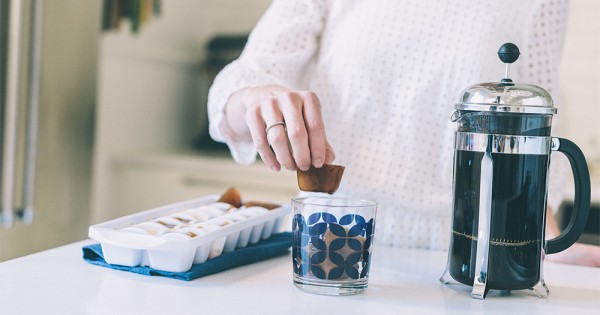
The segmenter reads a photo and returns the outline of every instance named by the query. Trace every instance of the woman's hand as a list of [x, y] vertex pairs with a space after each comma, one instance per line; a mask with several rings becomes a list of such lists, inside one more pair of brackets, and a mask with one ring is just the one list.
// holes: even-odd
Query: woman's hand
[[310, 91], [291, 90], [281, 86], [269, 85], [243, 89], [233, 94], [229, 100], [226, 109], [226, 120], [229, 127], [236, 137], [245, 140], [252, 140], [260, 156], [267, 166], [276, 171], [280, 170], [282, 166], [289, 170], [293, 171], [297, 169], [306, 170], [312, 165], [318, 168], [325, 163], [331, 163], [335, 157], [333, 150], [327, 140], [323, 120], [321, 114], [321, 104], [316, 94]]
[[[588, 266], [596, 267], [600, 267], [600, 246], [578, 243], [576, 243], [563, 251], [558, 253], [548, 255], [544, 258], [549, 261], [568, 264]], [[548, 206], [546, 216], [546, 239], [552, 239], [560, 235], [560, 231], [552, 210]]]
[[561, 252], [549, 255], [544, 258], [548, 261], [556, 262], [560, 263], [578, 265], [596, 267], [600, 267], [600, 247], [595, 245], [586, 244], [580, 243], [576, 243], [572, 245], [572, 246]]

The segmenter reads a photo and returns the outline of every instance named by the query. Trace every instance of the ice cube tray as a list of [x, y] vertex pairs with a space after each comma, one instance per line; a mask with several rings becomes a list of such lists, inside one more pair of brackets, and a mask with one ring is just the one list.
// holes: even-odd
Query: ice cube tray
[[211, 195], [140, 212], [98, 224], [89, 227], [89, 237], [100, 242], [106, 263], [127, 266], [149, 266], [155, 269], [173, 272], [183, 272], [189, 270], [193, 264], [199, 264], [227, 252], [253, 244], [278, 232], [286, 216], [291, 210], [289, 204], [270, 210], [260, 207], [243, 207], [224, 210], [226, 206], [218, 201], [219, 195]]

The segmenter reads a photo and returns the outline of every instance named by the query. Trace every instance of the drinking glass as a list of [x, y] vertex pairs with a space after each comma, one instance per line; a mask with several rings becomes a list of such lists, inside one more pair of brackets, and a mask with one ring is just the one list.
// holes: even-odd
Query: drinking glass
[[371, 260], [377, 203], [372, 201], [353, 199], [321, 196], [292, 199], [293, 213], [292, 227], [293, 235], [292, 257], [293, 261], [293, 282], [300, 290], [313, 293], [331, 295], [350, 295], [364, 292], [368, 287], [369, 269]]

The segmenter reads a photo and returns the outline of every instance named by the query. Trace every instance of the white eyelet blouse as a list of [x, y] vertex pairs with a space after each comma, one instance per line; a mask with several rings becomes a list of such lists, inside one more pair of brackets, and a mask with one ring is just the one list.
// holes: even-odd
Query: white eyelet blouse
[[[244, 87], [268, 84], [277, 84], [296, 89], [313, 90], [320, 97], [328, 138], [336, 154], [335, 164], [346, 165], [346, 170], [337, 194], [378, 201], [376, 242], [411, 248], [444, 249], [448, 246], [452, 213], [452, 181], [455, 125], [450, 120], [454, 104], [465, 87], [478, 82], [498, 82], [504, 75], [504, 66], [497, 56], [498, 48], [505, 42], [515, 43], [521, 50], [521, 56], [512, 67], [511, 76], [515, 82], [539, 85], [551, 93], [556, 103], [558, 99], [557, 77], [567, 19], [568, 2], [564, 0], [516, 0], [494, 1], [468, 0], [453, 1], [441, 0], [275, 0], [254, 29], [240, 58], [229, 65], [218, 75], [209, 93], [210, 134], [215, 140], [227, 142], [235, 160], [245, 165], [254, 162], [257, 154], [252, 144], [238, 141], [226, 133], [222, 125], [226, 101], [232, 93]], [[567, 173], [556, 165], [567, 161], [559, 154], [553, 154], [549, 203], [555, 209], [565, 195], [560, 189]], [[556, 116], [552, 128], [556, 131]]]

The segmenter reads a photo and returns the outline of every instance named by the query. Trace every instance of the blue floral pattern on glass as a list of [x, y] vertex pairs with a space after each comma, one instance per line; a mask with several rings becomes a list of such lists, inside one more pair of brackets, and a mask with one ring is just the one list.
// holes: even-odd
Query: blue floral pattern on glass
[[292, 221], [293, 241], [292, 252], [294, 273], [303, 277], [313, 277], [324, 280], [357, 280], [368, 276], [370, 261], [370, 251], [373, 240], [374, 222], [372, 218], [367, 221], [362, 215], [352, 214], [343, 215], [339, 220], [333, 215], [327, 212], [316, 212], [306, 218], [301, 214], [295, 214]]

